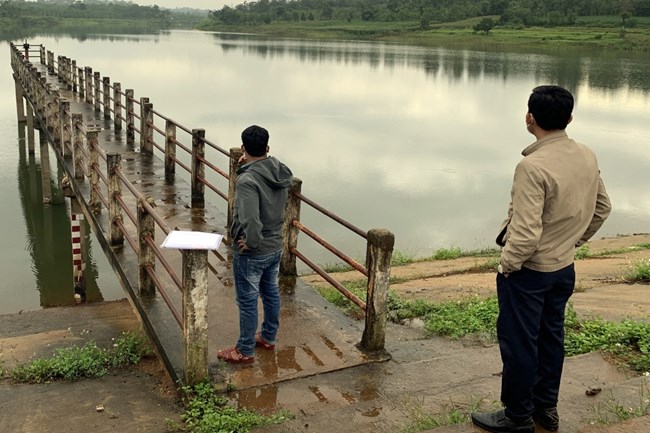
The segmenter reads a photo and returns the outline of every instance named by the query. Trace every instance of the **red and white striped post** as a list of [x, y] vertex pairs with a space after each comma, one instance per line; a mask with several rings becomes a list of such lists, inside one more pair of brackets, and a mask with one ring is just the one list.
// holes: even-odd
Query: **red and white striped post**
[[72, 251], [73, 273], [74, 295], [75, 303], [80, 303], [85, 300], [85, 281], [84, 274], [85, 266], [82, 255], [82, 233], [81, 226], [84, 218], [83, 213], [71, 213], [71, 229]]

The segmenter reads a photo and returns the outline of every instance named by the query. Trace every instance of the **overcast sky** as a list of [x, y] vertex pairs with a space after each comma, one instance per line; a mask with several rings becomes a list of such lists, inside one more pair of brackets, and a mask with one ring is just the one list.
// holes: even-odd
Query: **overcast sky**
[[219, 9], [226, 5], [233, 6], [240, 3], [243, 3], [244, 0], [130, 0], [139, 5], [157, 5], [160, 7], [174, 9], [172, 8], [187, 7], [200, 9], [213, 10]]

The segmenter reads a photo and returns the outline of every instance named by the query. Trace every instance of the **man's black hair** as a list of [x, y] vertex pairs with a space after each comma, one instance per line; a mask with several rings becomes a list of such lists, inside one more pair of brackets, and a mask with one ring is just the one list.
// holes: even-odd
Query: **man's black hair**
[[574, 104], [574, 99], [571, 93], [567, 90], [561, 87], [553, 85], [543, 85], [533, 89], [528, 101], [528, 110], [533, 116], [536, 123], [543, 129], [547, 131], [556, 130], [564, 130], [570, 120]]
[[241, 135], [242, 143], [247, 153], [254, 157], [258, 157], [262, 156], [266, 153], [269, 139], [269, 133], [265, 128], [255, 125], [253, 125], [243, 130]]

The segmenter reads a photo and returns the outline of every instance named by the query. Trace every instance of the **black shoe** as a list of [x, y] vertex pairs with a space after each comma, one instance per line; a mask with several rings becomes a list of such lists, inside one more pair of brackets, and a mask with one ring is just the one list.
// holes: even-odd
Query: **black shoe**
[[493, 433], [534, 433], [535, 427], [532, 418], [530, 418], [524, 421], [516, 421], [509, 418], [505, 415], [504, 409], [493, 412], [485, 413], [475, 413], [471, 414], [472, 422], [479, 427]]
[[536, 409], [533, 415], [533, 419], [535, 423], [547, 430], [553, 432], [557, 431], [559, 428], [559, 416], [556, 407], [543, 409], [543, 408]]

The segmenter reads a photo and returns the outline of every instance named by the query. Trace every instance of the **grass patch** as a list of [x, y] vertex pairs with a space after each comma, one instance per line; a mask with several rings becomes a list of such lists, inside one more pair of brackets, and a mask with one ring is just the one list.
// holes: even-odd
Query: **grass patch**
[[614, 398], [612, 391], [610, 390], [609, 394], [605, 400], [597, 403], [593, 409], [595, 417], [594, 422], [600, 424], [606, 424], [619, 423], [629, 419], [643, 416], [650, 415], [650, 386], [645, 379], [640, 387], [639, 396], [639, 403], [633, 406], [628, 404], [624, 405]]
[[109, 369], [123, 367], [138, 363], [142, 357], [151, 353], [151, 349], [145, 336], [140, 333], [125, 333], [115, 340], [112, 347], [108, 349], [99, 348], [94, 341], [90, 341], [81, 347], [69, 347], [56, 350], [53, 357], [45, 359], [37, 359], [25, 364], [19, 365], [10, 372], [10, 376], [14, 381], [22, 383], [42, 383], [54, 380], [62, 380], [73, 381], [85, 378], [104, 376]]
[[450, 401], [442, 405], [441, 411], [437, 412], [430, 412], [425, 409], [424, 404], [424, 398], [418, 400], [403, 412], [412, 420], [404, 427], [404, 433], [416, 433], [446, 426], [466, 423], [471, 421], [470, 415], [474, 412], [484, 410], [483, 405], [483, 399], [479, 399], [471, 396], [468, 403]]
[[287, 410], [270, 416], [265, 416], [249, 410], [238, 409], [228, 404], [228, 399], [217, 393], [211, 383], [205, 382], [192, 387], [186, 387], [182, 389], [186, 408], [185, 412], [181, 415], [181, 419], [185, 424], [190, 433], [245, 433], [256, 427], [272, 424], [278, 424], [293, 417]]
[[650, 259], [645, 259], [639, 261], [632, 265], [631, 271], [624, 278], [629, 281], [644, 282], [650, 282]]
[[591, 258], [609, 256], [650, 249], [650, 243], [643, 243], [631, 246], [615, 249], [611, 249], [603, 250], [596, 252], [592, 252], [587, 244], [583, 245], [575, 250], [575, 254], [574, 256], [575, 260], [579, 260]]
[[[566, 309], [565, 332], [565, 349], [567, 357], [601, 350], [612, 355], [620, 365], [638, 372], [650, 372], [650, 324], [628, 320], [617, 322], [610, 322], [598, 317], [580, 319], [570, 303]], [[420, 317], [424, 322], [425, 330], [429, 333], [457, 339], [473, 334], [492, 341], [496, 340], [496, 321], [498, 314], [498, 303], [496, 297], [484, 299], [476, 298], [452, 302], [438, 303], [422, 300], [408, 301], [389, 294], [389, 307], [392, 317], [398, 321]]]
[[471, 250], [463, 250], [458, 247], [454, 247], [450, 248], [443, 248], [436, 250], [432, 256], [422, 261], [431, 260], [450, 260], [457, 259], [461, 257], [498, 257], [500, 254], [500, 249], [496, 248], [490, 248]]

